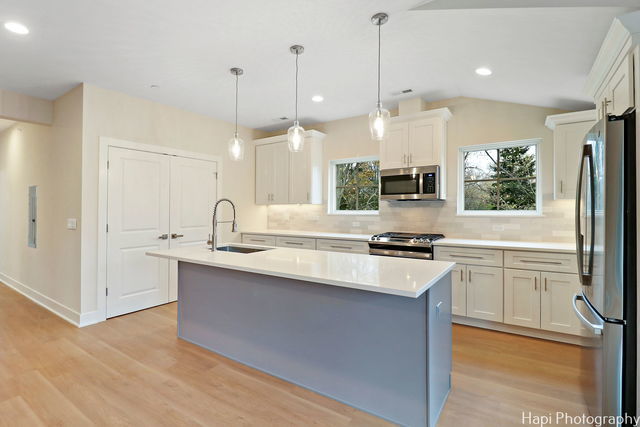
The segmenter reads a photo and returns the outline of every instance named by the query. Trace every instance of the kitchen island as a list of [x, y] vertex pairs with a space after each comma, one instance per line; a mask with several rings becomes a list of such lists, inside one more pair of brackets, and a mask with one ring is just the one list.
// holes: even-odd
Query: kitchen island
[[179, 261], [178, 302], [178, 333], [179, 337], [227, 357], [399, 424], [412, 426], [435, 425], [450, 388], [451, 354], [451, 271], [454, 263], [285, 248], [274, 248], [252, 253], [211, 252], [206, 248], [186, 248], [148, 252], [147, 254]]

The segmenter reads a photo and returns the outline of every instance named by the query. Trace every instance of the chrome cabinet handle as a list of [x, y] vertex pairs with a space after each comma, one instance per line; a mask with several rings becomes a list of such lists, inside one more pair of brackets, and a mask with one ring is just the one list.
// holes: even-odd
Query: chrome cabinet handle
[[471, 273], [472, 273], [471, 270], [468, 270], [468, 281], [470, 284], [472, 276]]
[[172, 233], [171, 236], [172, 240], [173, 239], [184, 237], [184, 236], [185, 235], [181, 234]]
[[350, 250], [353, 249], [352, 247], [348, 246], [332, 245], [330, 245], [331, 248], [338, 249], [346, 249]]
[[547, 292], [547, 279], [545, 276], [544, 283], [544, 291]]
[[167, 240], [169, 237], [169, 235], [167, 234], [163, 234], [159, 236], [158, 235], [158, 239], [163, 240]]
[[534, 264], [553, 265], [562, 265], [562, 262], [554, 261], [547, 261], [533, 260], [521, 259], [520, 262], [527, 264]]
[[563, 187], [563, 182], [564, 181], [560, 180], [560, 193], [563, 194], [564, 194]]
[[408, 164], [411, 165], [412, 161], [412, 153], [410, 153], [408, 159]]
[[534, 290], [537, 291], [537, 276], [534, 276]]
[[254, 242], [266, 242], [266, 240], [262, 239], [247, 239]]
[[295, 242], [287, 241], [283, 243], [286, 243], [284, 244], [291, 245], [296, 245], [301, 246], [304, 244], [300, 242]]
[[449, 256], [453, 258], [457, 258], [476, 259], [480, 259], [478, 260], [484, 259], [484, 258], [480, 256], [462, 255], [450, 254]]
[[460, 272], [460, 281], [462, 282], [464, 279], [463, 269], [461, 267]]

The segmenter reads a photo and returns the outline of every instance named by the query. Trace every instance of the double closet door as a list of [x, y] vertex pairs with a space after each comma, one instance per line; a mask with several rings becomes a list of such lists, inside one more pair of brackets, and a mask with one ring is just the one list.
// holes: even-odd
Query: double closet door
[[146, 256], [147, 251], [174, 248], [184, 246], [205, 246], [210, 232], [213, 208], [216, 198], [217, 176], [217, 163], [209, 161], [113, 147], [109, 147], [107, 227], [107, 317], [113, 317], [177, 300], [177, 262]]

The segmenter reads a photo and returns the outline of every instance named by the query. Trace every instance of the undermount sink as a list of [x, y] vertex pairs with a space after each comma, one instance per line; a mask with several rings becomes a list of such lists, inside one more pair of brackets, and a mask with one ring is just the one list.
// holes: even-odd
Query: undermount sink
[[222, 246], [217, 248], [217, 251], [228, 252], [241, 253], [245, 254], [259, 252], [269, 250], [269, 248], [254, 248], [235, 246]]

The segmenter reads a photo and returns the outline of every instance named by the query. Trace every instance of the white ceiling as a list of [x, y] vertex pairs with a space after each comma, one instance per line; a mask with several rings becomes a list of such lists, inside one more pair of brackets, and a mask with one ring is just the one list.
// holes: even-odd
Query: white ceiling
[[[304, 44], [305, 52], [300, 58], [300, 112], [302, 125], [365, 114], [376, 104], [376, 29], [370, 22], [370, 15], [381, 10], [390, 13], [390, 20], [383, 28], [382, 97], [387, 108], [395, 107], [400, 99], [420, 95], [429, 101], [462, 95], [577, 110], [592, 107], [589, 99], [582, 93], [586, 77], [613, 17], [631, 9], [618, 7], [457, 10], [409, 10], [425, 2], [418, 0], [246, 0], [224, 1], [202, 0], [129, 0], [123, 3], [106, 0], [2, 0], [0, 21], [17, 20], [27, 25], [32, 33], [23, 37], [0, 30], [0, 87], [52, 100], [82, 81], [230, 121], [233, 117], [234, 80], [227, 69], [238, 65], [246, 70], [240, 81], [240, 124], [263, 129], [285, 128], [290, 121], [280, 122], [277, 117], [293, 115], [294, 56], [287, 50], [292, 43]], [[480, 66], [489, 66], [495, 72], [490, 78], [479, 78], [473, 71]], [[326, 102], [317, 105], [310, 100], [312, 94], [323, 94]], [[406, 88], [414, 89], [412, 95], [393, 95]]]

